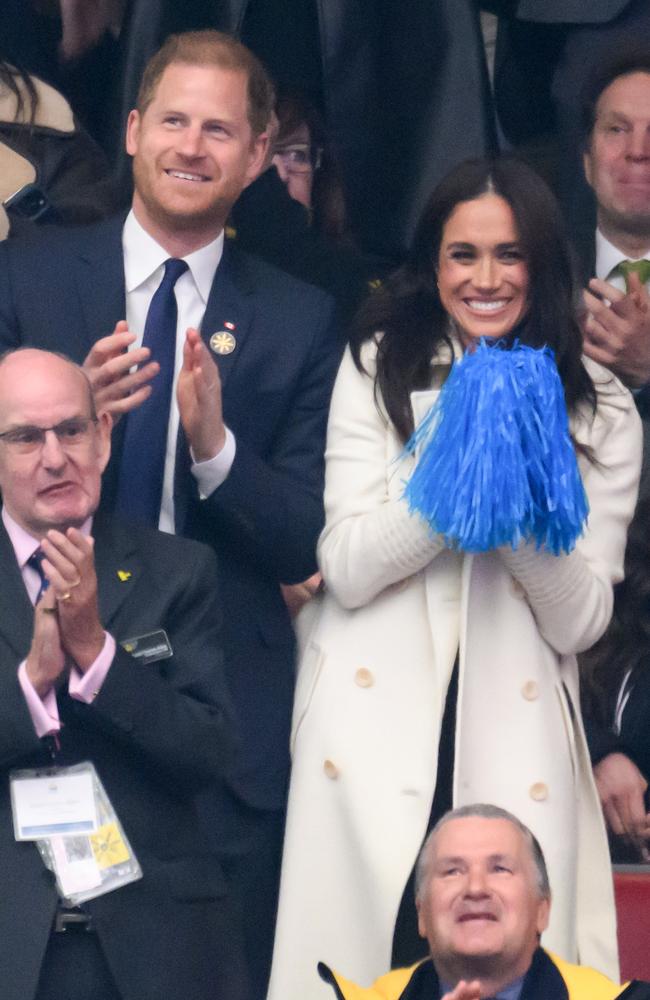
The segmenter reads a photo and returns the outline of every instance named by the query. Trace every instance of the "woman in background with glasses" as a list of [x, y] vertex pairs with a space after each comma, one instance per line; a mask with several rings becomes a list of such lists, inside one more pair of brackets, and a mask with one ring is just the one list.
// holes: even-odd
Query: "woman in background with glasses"
[[337, 303], [341, 321], [342, 347], [346, 338], [348, 323], [362, 301], [386, 271], [386, 262], [362, 254], [358, 249], [348, 223], [343, 188], [334, 150], [321, 115], [313, 104], [298, 94], [279, 98], [277, 105], [277, 133], [269, 168], [243, 192], [233, 210], [231, 219], [235, 237], [242, 248], [263, 258], [298, 278], [322, 288], [333, 296]]

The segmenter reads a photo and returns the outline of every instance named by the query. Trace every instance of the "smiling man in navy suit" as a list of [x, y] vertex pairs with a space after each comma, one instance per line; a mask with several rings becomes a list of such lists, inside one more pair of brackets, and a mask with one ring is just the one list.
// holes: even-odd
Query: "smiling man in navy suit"
[[81, 230], [55, 232], [32, 243], [9, 242], [0, 248], [0, 346], [30, 344], [64, 350], [86, 366], [100, 408], [107, 408], [118, 423], [113, 435], [114, 456], [106, 474], [103, 503], [177, 533], [205, 541], [218, 551], [222, 585], [225, 665], [243, 737], [241, 755], [230, 777], [228, 802], [205, 802], [208, 828], [228, 851], [229, 875], [242, 890], [249, 927], [249, 959], [256, 972], [257, 994], [262, 997], [271, 949], [289, 759], [289, 731], [294, 677], [294, 638], [278, 585], [307, 579], [315, 570], [315, 545], [321, 527], [324, 436], [329, 398], [340, 350], [329, 297], [238, 251], [223, 233], [232, 203], [265, 165], [274, 90], [260, 64], [243, 45], [213, 31], [172, 36], [149, 64], [127, 126], [127, 149], [133, 158], [135, 191], [129, 216]]

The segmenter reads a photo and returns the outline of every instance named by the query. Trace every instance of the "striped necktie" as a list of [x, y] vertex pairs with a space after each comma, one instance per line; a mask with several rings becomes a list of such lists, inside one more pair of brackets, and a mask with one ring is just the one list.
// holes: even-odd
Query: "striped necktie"
[[39, 546], [32, 554], [25, 563], [38, 573], [40, 580], [40, 586], [35, 602], [36, 605], [49, 586], [49, 582], [44, 573], [42, 566], [43, 561], [45, 557]]
[[624, 278], [625, 284], [626, 292], [630, 292], [629, 279], [630, 274], [634, 273], [638, 274], [641, 282], [644, 286], [650, 279], [650, 260], [640, 259], [642, 260], [632, 261], [627, 259], [622, 261], [613, 269], [612, 274], [619, 274]]

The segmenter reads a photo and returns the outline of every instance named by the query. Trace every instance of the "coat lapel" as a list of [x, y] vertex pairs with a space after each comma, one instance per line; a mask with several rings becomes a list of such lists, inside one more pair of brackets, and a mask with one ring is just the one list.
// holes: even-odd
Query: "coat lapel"
[[0, 521], [0, 565], [2, 569], [0, 576], [0, 606], [2, 610], [0, 617], [0, 633], [19, 658], [24, 657], [31, 643], [34, 610], [27, 593], [11, 542], [3, 525]]
[[141, 574], [142, 569], [136, 546], [119, 524], [98, 513], [93, 524], [93, 533], [95, 540], [95, 563], [98, 583], [100, 618], [104, 627], [108, 630], [125, 601], [131, 599], [133, 591]]
[[[253, 315], [252, 286], [245, 259], [230, 242], [225, 240], [223, 256], [215, 276], [201, 327], [201, 333], [213, 359], [217, 362], [223, 387], [227, 383], [228, 377], [238, 361], [251, 325]], [[210, 345], [211, 338], [221, 333], [230, 333], [235, 339], [235, 346], [231, 353], [221, 354]]]
[[122, 231], [125, 217], [121, 216], [109, 220], [92, 229], [92, 233], [84, 234], [80, 242], [76, 259], [75, 280], [86, 326], [87, 348], [99, 339], [112, 333], [116, 322], [126, 317], [126, 308], [122, 243]]

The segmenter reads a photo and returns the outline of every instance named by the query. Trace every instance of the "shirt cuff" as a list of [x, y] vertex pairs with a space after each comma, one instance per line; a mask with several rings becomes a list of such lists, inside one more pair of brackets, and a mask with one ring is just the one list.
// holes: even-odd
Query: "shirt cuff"
[[91, 704], [99, 693], [115, 655], [116, 645], [114, 638], [109, 634], [105, 632], [105, 641], [102, 651], [83, 675], [75, 666], [70, 671], [68, 690], [71, 697], [79, 701]]
[[59, 732], [60, 724], [55, 691], [53, 687], [41, 698], [34, 688], [27, 674], [26, 661], [22, 661], [18, 669], [18, 678], [36, 734], [40, 738], [50, 734]]
[[236, 451], [236, 440], [230, 429], [226, 426], [225, 431], [226, 437], [225, 444], [219, 453], [211, 459], [201, 462], [195, 462], [191, 452], [193, 462], [191, 470], [197, 482], [200, 496], [202, 500], [207, 498], [226, 480], [234, 460]]

